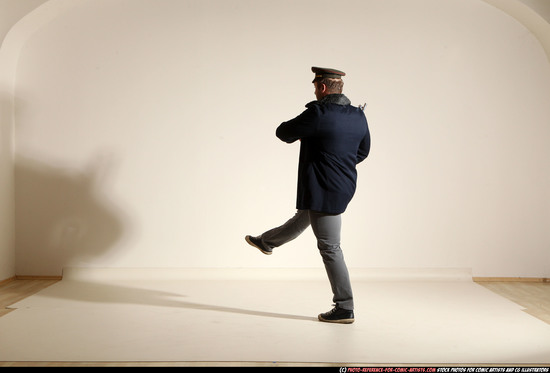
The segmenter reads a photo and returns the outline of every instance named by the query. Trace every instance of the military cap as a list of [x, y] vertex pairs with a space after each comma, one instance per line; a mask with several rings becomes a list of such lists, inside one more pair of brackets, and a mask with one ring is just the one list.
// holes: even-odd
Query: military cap
[[341, 77], [347, 75], [343, 72], [335, 69], [329, 68], [316, 67], [312, 67], [311, 70], [315, 73], [315, 77], [312, 83], [316, 81], [320, 80], [324, 78], [341, 79]]

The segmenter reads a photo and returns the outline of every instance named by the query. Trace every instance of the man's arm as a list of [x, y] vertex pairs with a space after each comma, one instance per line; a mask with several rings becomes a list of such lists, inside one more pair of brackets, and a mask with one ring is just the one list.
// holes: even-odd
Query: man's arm
[[294, 119], [281, 123], [276, 130], [276, 136], [281, 140], [287, 143], [292, 143], [298, 140], [312, 135], [315, 130], [315, 124], [316, 110], [313, 108], [309, 108]]
[[369, 155], [371, 143], [370, 134], [369, 130], [367, 125], [367, 131], [360, 144], [358, 149], [357, 156], [357, 164], [363, 161]]

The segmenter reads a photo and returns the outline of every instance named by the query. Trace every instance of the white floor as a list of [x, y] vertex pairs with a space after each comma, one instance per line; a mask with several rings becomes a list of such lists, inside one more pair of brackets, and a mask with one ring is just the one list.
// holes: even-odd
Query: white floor
[[380, 271], [351, 271], [356, 304], [355, 323], [350, 325], [328, 324], [317, 321], [317, 314], [331, 309], [330, 288], [323, 271], [318, 269], [298, 270], [222, 270], [88, 270], [71, 269], [64, 271], [64, 280], [12, 306], [16, 310], [0, 318], [0, 361], [118, 361], [304, 363], [321, 363], [370, 365], [423, 364], [550, 364], [550, 326], [522, 311], [519, 306], [472, 282], [469, 274], [455, 271], [398, 274]]

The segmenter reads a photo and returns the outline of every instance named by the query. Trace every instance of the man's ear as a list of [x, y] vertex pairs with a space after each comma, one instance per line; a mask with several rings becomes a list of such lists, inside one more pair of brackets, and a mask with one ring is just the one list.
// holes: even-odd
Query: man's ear
[[325, 93], [327, 91], [327, 87], [326, 84], [322, 83], [319, 83], [319, 90], [321, 93]]

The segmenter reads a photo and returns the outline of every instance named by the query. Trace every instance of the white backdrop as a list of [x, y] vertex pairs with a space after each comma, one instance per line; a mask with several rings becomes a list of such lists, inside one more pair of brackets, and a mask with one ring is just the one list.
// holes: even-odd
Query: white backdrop
[[16, 260], [18, 274], [58, 275], [64, 266], [109, 267], [322, 267], [311, 231], [267, 257], [246, 245], [243, 238], [285, 222], [294, 212], [298, 144], [287, 145], [274, 136], [276, 125], [299, 114], [313, 97], [311, 65], [334, 67], [346, 71], [345, 92], [354, 104], [365, 103], [372, 136], [372, 154], [359, 168], [359, 188], [344, 218], [342, 246], [350, 268], [471, 268], [475, 276], [550, 276], [550, 125], [550, 65], [540, 44], [528, 30], [512, 18], [481, 0], [348, 0], [335, 3], [309, 0], [192, 0], [72, 0], [58, 3], [58, 14], [29, 37], [19, 56], [15, 86]]

